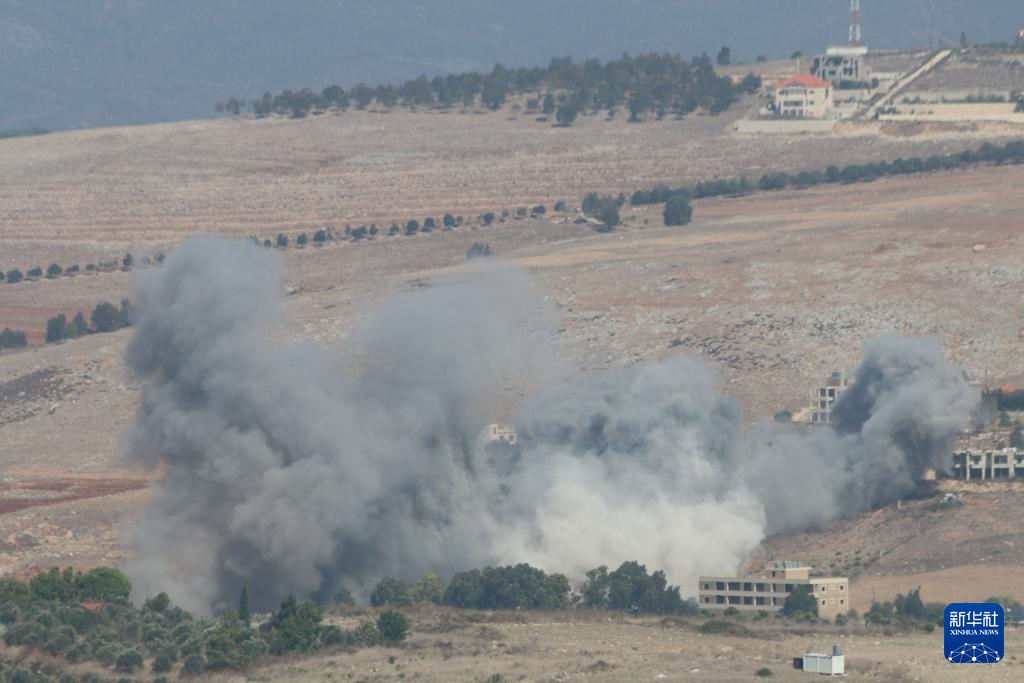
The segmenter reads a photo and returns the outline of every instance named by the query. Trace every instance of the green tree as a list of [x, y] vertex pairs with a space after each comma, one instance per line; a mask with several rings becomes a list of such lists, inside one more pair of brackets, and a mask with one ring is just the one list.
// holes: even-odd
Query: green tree
[[319, 648], [320, 626], [323, 615], [322, 609], [311, 601], [298, 605], [294, 595], [289, 595], [282, 603], [278, 611], [273, 614], [267, 626], [271, 634], [270, 651], [278, 655], [288, 652], [309, 652]]
[[27, 337], [25, 332], [12, 330], [9, 328], [4, 328], [0, 333], [0, 350], [8, 348], [18, 348], [27, 346]]
[[392, 577], [384, 577], [376, 586], [371, 594], [370, 599], [371, 605], [375, 607], [380, 607], [390, 605], [399, 606], [403, 606], [411, 604], [412, 600], [410, 596], [410, 588], [407, 583], [399, 579]]
[[12, 284], [20, 282], [24, 276], [22, 272], [16, 268], [8, 271], [6, 276], [8, 284]]
[[134, 265], [134, 256], [130, 253], [126, 253], [122, 260], [122, 267], [126, 270], [131, 269]]
[[486, 212], [481, 216], [484, 226], [491, 225], [494, 221], [496, 217], [494, 212]]
[[306, 233], [302, 233], [297, 237], [296, 244], [302, 248], [308, 244], [308, 237]]
[[551, 93], [546, 93], [543, 98], [542, 109], [545, 116], [550, 117], [556, 110], [557, 106], [555, 98]]
[[67, 601], [75, 597], [75, 576], [73, 570], [69, 567], [62, 572], [58, 567], [53, 567], [47, 572], [38, 574], [31, 579], [29, 585], [33, 597], [40, 600], [53, 601]]
[[547, 210], [545, 206], [542, 203], [541, 205], [537, 205], [532, 208], [531, 213], [535, 215], [541, 215], [545, 214]]
[[584, 214], [601, 222], [606, 230], [611, 230], [620, 223], [619, 208], [626, 199], [621, 195], [617, 198], [610, 196], [601, 196], [592, 192], [585, 197], [581, 207]]
[[409, 596], [412, 602], [419, 603], [435, 603], [440, 604], [443, 600], [445, 587], [442, 578], [436, 574], [431, 573], [420, 578], [411, 588], [409, 592]]
[[405, 231], [407, 235], [412, 235], [418, 232], [420, 228], [419, 224], [417, 220], [413, 219], [408, 221], [405, 227]]
[[716, 63], [720, 66], [729, 66], [731, 63], [731, 48], [727, 46], [722, 46], [716, 57]]
[[59, 315], [49, 319], [48, 318], [46, 332], [46, 343], [52, 343], [65, 339], [67, 326], [66, 317], [63, 313]]
[[114, 568], [106, 567], [97, 567], [78, 577], [76, 584], [80, 596], [85, 599], [109, 601], [120, 599], [127, 599], [130, 595], [132, 587], [131, 581], [120, 571]]
[[554, 210], [557, 212], [563, 212], [567, 210], [567, 206], [565, 200], [557, 200], [554, 205]]
[[456, 223], [455, 217], [449, 213], [445, 213], [442, 220], [444, 226], [449, 229], [454, 227]]
[[47, 277], [51, 279], [55, 278], [59, 276], [64, 272], [61, 266], [53, 262], [47, 269]]
[[285, 248], [288, 246], [289, 240], [288, 236], [282, 233], [278, 233], [276, 237], [276, 246], [279, 248]]
[[336, 605], [350, 606], [354, 606], [355, 602], [354, 598], [350, 590], [342, 586], [336, 589], [334, 596], [334, 601]]
[[122, 673], [131, 673], [142, 667], [144, 662], [141, 654], [135, 649], [128, 649], [117, 656], [115, 662], [115, 671]]
[[251, 624], [251, 610], [248, 587], [248, 581], [244, 580], [239, 599], [239, 617], [242, 623], [248, 628]]
[[603, 565], [599, 567], [586, 572], [586, 579], [581, 588], [581, 593], [583, 605], [588, 608], [600, 609], [608, 607], [609, 576], [607, 567]]
[[580, 108], [574, 103], [568, 102], [558, 107], [556, 114], [556, 119], [559, 125], [565, 127], [571, 126], [575, 122], [580, 112]]
[[26, 275], [31, 278], [37, 278], [42, 277], [43, 272], [41, 267], [37, 266], [32, 268], [27, 271]]
[[122, 316], [118, 308], [108, 302], [102, 302], [96, 306], [92, 312], [90, 317], [92, 329], [100, 333], [116, 331], [121, 326]]
[[316, 245], [322, 246], [326, 242], [328, 235], [327, 231], [323, 229], [319, 229], [314, 235], [313, 240]]
[[786, 597], [783, 607], [781, 611], [783, 615], [792, 616], [799, 614], [810, 614], [814, 616], [818, 616], [818, 604], [816, 599], [812, 593], [809, 585], [803, 584], [797, 584], [794, 588]]
[[962, 31], [960, 35], [960, 39], [959, 41], [961, 50], [965, 50], [969, 47], [968, 38], [966, 32]]
[[667, 200], [663, 215], [665, 226], [680, 226], [688, 224], [691, 221], [693, 210], [685, 195], [674, 195]]
[[403, 640], [407, 637], [409, 629], [409, 624], [407, 619], [402, 613], [395, 610], [386, 610], [379, 615], [377, 622], [377, 629], [385, 642], [399, 642]]

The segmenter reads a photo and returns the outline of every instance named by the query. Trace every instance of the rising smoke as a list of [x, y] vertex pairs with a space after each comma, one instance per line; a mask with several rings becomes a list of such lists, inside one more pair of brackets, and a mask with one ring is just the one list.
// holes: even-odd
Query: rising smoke
[[489, 419], [482, 409], [509, 380], [528, 373], [545, 359], [543, 338], [527, 333], [536, 305], [524, 276], [506, 273], [438, 284], [418, 293], [398, 295], [375, 310], [352, 338], [358, 368], [344, 370], [321, 350], [273, 342], [279, 292], [279, 260], [261, 248], [200, 237], [180, 246], [160, 269], [140, 274], [136, 326], [127, 354], [129, 366], [146, 381], [143, 402], [131, 432], [128, 459], [163, 471], [152, 498], [129, 531], [134, 558], [128, 568], [140, 597], [167, 590], [182, 607], [206, 613], [231, 603], [246, 578], [258, 607], [268, 608], [289, 591], [326, 599], [340, 584], [364, 592], [383, 575], [447, 574], [474, 566], [524, 561], [577, 578], [588, 568], [634, 559], [665, 570], [686, 591], [699, 573], [734, 571], [767, 533], [806, 529], [912, 492], [926, 467], [942, 468], [952, 440], [976, 401], [961, 372], [944, 360], [936, 342], [889, 337], [870, 344], [854, 385], [836, 408], [836, 428], [802, 432], [767, 424], [743, 432], [737, 403], [721, 396], [715, 374], [698, 361], [681, 358], [559, 382], [523, 404], [517, 421], [521, 444], [506, 453], [485, 448], [479, 433]]

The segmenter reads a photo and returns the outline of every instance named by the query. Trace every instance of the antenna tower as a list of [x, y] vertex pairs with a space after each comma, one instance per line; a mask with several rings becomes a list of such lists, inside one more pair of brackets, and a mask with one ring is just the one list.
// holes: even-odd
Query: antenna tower
[[851, 22], [849, 30], [849, 41], [852, 47], [860, 47], [862, 37], [861, 33], [860, 10], [860, 0], [851, 0]]

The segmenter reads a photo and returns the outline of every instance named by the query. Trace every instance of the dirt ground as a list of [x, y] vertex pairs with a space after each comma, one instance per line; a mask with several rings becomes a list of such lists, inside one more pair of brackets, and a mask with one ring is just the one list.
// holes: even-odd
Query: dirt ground
[[585, 681], [604, 682], [635, 681], [673, 681], [726, 682], [763, 680], [754, 673], [765, 666], [774, 674], [769, 680], [790, 681], [816, 680], [813, 675], [792, 669], [792, 659], [808, 652], [829, 653], [836, 642], [844, 648], [847, 664], [847, 680], [895, 683], [983, 680], [1016, 681], [1024, 674], [1024, 631], [1012, 628], [1006, 637], [1007, 660], [978, 672], [945, 662], [941, 631], [904, 633], [894, 629], [838, 629], [826, 626], [790, 627], [791, 633], [780, 633], [778, 625], [757, 626], [748, 621], [740, 623], [751, 630], [749, 636], [704, 635], [698, 632], [700, 620], [625, 619], [620, 615], [582, 615], [553, 618], [541, 615], [458, 615], [448, 619], [442, 615], [413, 615], [413, 635], [402, 647], [360, 650], [356, 653], [313, 658], [278, 664], [248, 674], [213, 678], [218, 681], [384, 681], [415, 680], [427, 683], [469, 682], [473, 683]]

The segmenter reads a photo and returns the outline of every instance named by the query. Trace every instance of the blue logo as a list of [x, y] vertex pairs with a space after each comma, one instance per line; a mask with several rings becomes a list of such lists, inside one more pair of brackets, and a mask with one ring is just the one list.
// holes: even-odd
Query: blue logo
[[952, 663], [998, 663], [1004, 658], [1004, 610], [1000, 605], [985, 603], [953, 603], [945, 608], [944, 627], [945, 658]]

